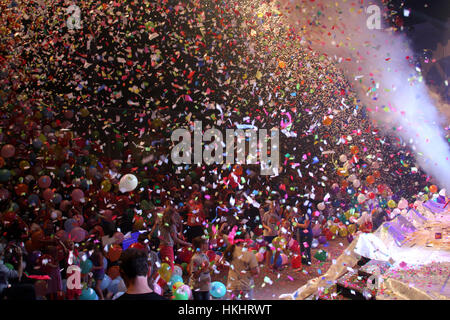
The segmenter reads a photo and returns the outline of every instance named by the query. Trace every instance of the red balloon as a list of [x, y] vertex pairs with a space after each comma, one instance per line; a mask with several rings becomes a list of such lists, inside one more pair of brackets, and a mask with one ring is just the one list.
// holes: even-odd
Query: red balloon
[[82, 190], [80, 189], [74, 189], [71, 194], [72, 200], [75, 202], [79, 202], [84, 198], [84, 194]]
[[188, 249], [187, 247], [183, 247], [181, 251], [177, 253], [178, 256], [182, 262], [184, 262], [189, 263], [193, 255], [193, 251], [189, 250]]
[[297, 269], [302, 267], [302, 259], [301, 255], [295, 255], [292, 259], [291, 264], [293, 269]]
[[215, 256], [216, 256], [215, 252], [211, 250], [208, 250], [206, 253], [206, 254], [208, 257], [210, 262], [214, 261], [215, 260]]
[[120, 277], [120, 271], [119, 266], [113, 266], [109, 268], [107, 272], [108, 276], [113, 280], [117, 278], [119, 275]]
[[27, 194], [28, 190], [28, 186], [25, 184], [19, 184], [15, 187], [15, 191], [17, 195]]
[[14, 156], [15, 152], [15, 148], [14, 146], [10, 144], [7, 144], [3, 146], [0, 153], [3, 158], [9, 158]]
[[43, 197], [46, 201], [50, 201], [54, 196], [54, 192], [49, 188], [47, 188], [43, 193]]
[[143, 250], [145, 249], [144, 245], [140, 244], [142, 243], [137, 242], [132, 244], [131, 244], [129, 248], [140, 249], [138, 250]]
[[107, 258], [112, 262], [118, 261], [120, 257], [122, 252], [122, 247], [119, 245], [113, 244], [109, 249], [107, 254]]
[[40, 188], [45, 189], [50, 187], [52, 181], [50, 177], [48, 176], [41, 176], [38, 181], [38, 184]]

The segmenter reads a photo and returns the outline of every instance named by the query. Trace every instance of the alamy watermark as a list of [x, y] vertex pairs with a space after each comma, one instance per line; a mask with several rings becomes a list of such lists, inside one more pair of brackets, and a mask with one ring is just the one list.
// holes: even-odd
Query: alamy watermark
[[[227, 165], [235, 164], [260, 164], [261, 170], [261, 175], [278, 175], [279, 165], [279, 130], [275, 128], [270, 130], [270, 139], [267, 135], [267, 130], [253, 127], [244, 131], [243, 129], [227, 129], [225, 134], [226, 138], [224, 143], [223, 135], [221, 131], [215, 128], [209, 129], [202, 133], [202, 121], [195, 121], [193, 126], [194, 138], [194, 147], [192, 153], [191, 136], [191, 132], [187, 129], [178, 129], [174, 130], [171, 137], [171, 141], [177, 144], [172, 148], [171, 155], [173, 164], [196, 164], [200, 165], [203, 161], [208, 165], [214, 164], [224, 164], [224, 157]], [[270, 157], [268, 153], [268, 140], [270, 140]], [[209, 144], [205, 145], [203, 151], [202, 142], [212, 142]], [[235, 160], [235, 145], [237, 146], [236, 151], [236, 163]], [[247, 140], [248, 142], [248, 154], [246, 151]]]
[[367, 28], [371, 30], [375, 29], [378, 30], [382, 29], [381, 24], [381, 10], [379, 6], [375, 5], [371, 5], [366, 8], [366, 13], [370, 15], [366, 21]]

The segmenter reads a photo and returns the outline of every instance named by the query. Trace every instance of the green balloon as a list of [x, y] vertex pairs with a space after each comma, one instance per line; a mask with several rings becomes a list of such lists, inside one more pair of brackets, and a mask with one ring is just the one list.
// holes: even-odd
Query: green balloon
[[10, 270], [14, 270], [13, 264], [12, 266], [10, 263], [6, 263], [5, 266]]
[[173, 296], [173, 300], [189, 300], [189, 296], [187, 292], [181, 292], [177, 290], [178, 291], [175, 291]]
[[7, 169], [1, 169], [0, 172], [0, 182], [6, 182], [10, 179], [11, 175], [11, 172]]

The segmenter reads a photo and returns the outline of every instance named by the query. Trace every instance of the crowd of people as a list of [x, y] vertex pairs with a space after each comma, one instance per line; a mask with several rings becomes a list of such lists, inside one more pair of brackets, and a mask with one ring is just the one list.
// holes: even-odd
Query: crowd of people
[[[364, 107], [356, 108], [358, 102], [334, 60], [296, 43], [301, 40], [293, 29], [280, 27], [280, 12], [254, 13], [251, 2], [241, 1], [237, 8], [219, 1], [192, 1], [182, 4], [175, 1], [100, 1], [84, 1], [78, 5], [85, 16], [82, 29], [68, 30], [65, 24], [69, 16], [65, 11], [68, 6], [65, 1], [21, 2], [2, 0], [0, 16], [0, 196], [2, 259], [0, 266], [0, 288], [7, 299], [27, 296], [38, 299], [80, 299], [189, 298], [200, 300], [214, 298], [252, 299], [255, 277], [282, 268], [289, 260], [296, 268], [314, 263], [310, 248], [339, 236], [352, 240], [352, 235], [359, 230], [369, 232], [411, 205], [414, 196], [430, 185], [429, 177], [414, 167], [413, 155], [405, 144], [397, 138], [386, 136], [370, 120]], [[194, 120], [201, 120], [205, 129], [214, 126], [233, 128], [240, 124], [280, 128], [280, 167], [277, 177], [260, 176], [258, 165], [205, 165], [177, 166], [170, 161], [171, 133], [177, 128], [191, 126]], [[125, 176], [131, 176], [138, 183], [125, 191], [120, 187]], [[227, 283], [217, 284], [210, 277], [217, 272], [227, 274]], [[127, 247], [130, 237], [137, 233], [138, 237]]]

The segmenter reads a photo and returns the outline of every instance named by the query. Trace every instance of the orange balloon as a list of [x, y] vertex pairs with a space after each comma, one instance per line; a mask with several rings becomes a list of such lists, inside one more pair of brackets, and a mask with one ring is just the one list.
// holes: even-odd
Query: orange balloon
[[323, 124], [327, 126], [331, 125], [333, 120], [331, 118], [327, 117], [323, 120]]
[[378, 171], [374, 171], [373, 174], [374, 177], [376, 178], [380, 178], [380, 172]]
[[355, 155], [358, 153], [359, 153], [359, 148], [356, 146], [352, 146], [350, 149], [351, 153]]
[[348, 181], [347, 180], [343, 180], [342, 182], [342, 186], [343, 188], [347, 188], [348, 186]]
[[429, 189], [431, 193], [436, 193], [438, 190], [437, 186], [435, 185], [431, 185]]
[[284, 69], [286, 66], [285, 62], [280, 60], [278, 64], [280, 68]]
[[109, 268], [107, 272], [108, 276], [113, 280], [119, 276], [120, 275], [120, 271], [119, 266], [113, 266]]
[[236, 174], [240, 176], [241, 174], [242, 176], [243, 171], [242, 166], [238, 165], [237, 164], [234, 168]]
[[375, 182], [375, 178], [373, 176], [369, 175], [366, 179], [367, 183], [369, 184], [373, 184]]
[[119, 245], [117, 245], [113, 244], [109, 249], [107, 256], [107, 257], [111, 262], [115, 262], [115, 261], [119, 260], [120, 256], [122, 252], [122, 247]]

